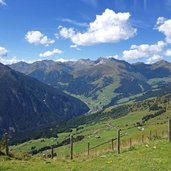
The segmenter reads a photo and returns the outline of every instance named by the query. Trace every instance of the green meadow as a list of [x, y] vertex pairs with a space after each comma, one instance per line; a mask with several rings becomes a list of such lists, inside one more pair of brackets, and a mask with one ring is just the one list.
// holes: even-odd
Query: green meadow
[[[171, 156], [171, 144], [167, 141], [168, 131], [168, 119], [171, 118], [171, 103], [170, 99], [166, 101], [161, 98], [157, 99], [151, 99], [147, 101], [136, 103], [132, 103], [128, 113], [120, 117], [113, 118], [109, 113], [112, 113], [115, 109], [115, 107], [108, 108], [103, 111], [104, 115], [98, 115], [98, 120], [90, 122], [71, 128], [71, 131], [58, 133], [58, 138], [50, 137], [52, 138], [44, 138], [28, 141], [24, 143], [12, 146], [10, 146], [10, 152], [15, 157], [0, 156], [0, 170], [17, 170], [15, 171], [26, 170], [36, 171], [43, 170], [63, 170], [70, 171], [68, 170], [76, 171], [85, 170], [89, 171], [94, 170], [111, 171], [115, 170], [128, 171], [150, 171], [171, 170], [171, 164], [170, 160]], [[70, 144], [68, 143], [62, 145], [57, 148], [54, 148], [54, 152], [57, 156], [52, 159], [42, 157], [51, 154], [51, 150], [46, 150], [32, 156], [31, 153], [32, 149], [38, 150], [46, 146], [50, 146], [55, 144], [59, 144], [68, 139], [69, 140], [71, 134], [75, 137], [83, 136], [81, 140], [74, 142], [73, 150], [74, 154], [74, 159], [70, 161]], [[121, 128], [121, 154], [118, 155], [116, 150], [117, 146], [116, 140], [114, 142], [114, 151], [112, 148], [112, 140], [117, 138], [117, 130]], [[152, 115], [164, 108], [167, 109], [163, 113], [148, 119], [143, 122], [143, 117]], [[157, 104], [157, 109], [149, 110], [154, 104]], [[87, 147], [90, 142], [90, 154], [88, 155]], [[95, 116], [98, 114], [90, 114]], [[131, 139], [131, 147], [130, 144], [130, 137]], [[89, 116], [88, 114], [84, 119]]]
[[135, 146], [134, 148], [123, 151], [119, 156], [114, 152], [108, 152], [104, 154], [101, 154], [97, 156], [93, 156], [81, 158], [77, 158], [71, 161], [67, 159], [60, 159], [56, 158], [52, 159], [43, 159], [39, 157], [35, 157], [21, 160], [17, 160], [12, 158], [4, 157], [0, 157], [0, 170], [7, 171], [62, 171], [90, 171], [94, 170], [99, 171], [115, 171], [113, 170], [120, 171], [167, 171], [171, 170], [171, 155], [170, 151], [171, 147], [171, 143], [169, 143], [165, 139], [161, 140], [156, 140], [149, 143]]

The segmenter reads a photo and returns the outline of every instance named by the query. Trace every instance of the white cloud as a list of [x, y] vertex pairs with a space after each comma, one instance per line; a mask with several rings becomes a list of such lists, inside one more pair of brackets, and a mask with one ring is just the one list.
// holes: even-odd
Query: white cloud
[[43, 53], [39, 53], [41, 54], [38, 56], [43, 57], [51, 57], [56, 55], [59, 54], [63, 53], [64, 52], [58, 49], [55, 49], [51, 51], [47, 51]]
[[134, 36], [136, 32], [136, 29], [131, 26], [129, 22], [130, 14], [128, 13], [116, 13], [110, 9], [106, 9], [102, 15], [97, 15], [95, 21], [89, 23], [89, 26], [86, 32], [82, 33], [81, 32], [77, 32], [74, 28], [68, 28], [60, 26], [59, 29], [59, 35], [64, 38], [69, 39], [76, 45], [85, 46], [92, 45], [100, 43], [104, 43], [117, 42], [121, 40], [126, 40]]
[[12, 57], [7, 57], [7, 53], [8, 53], [7, 49], [3, 47], [0, 47], [0, 63], [3, 63], [4, 65], [8, 65], [22, 61], [24, 62], [31, 63], [36, 62], [34, 61], [39, 61], [40, 59], [32, 61], [29, 61], [22, 59], [23, 60], [19, 59], [21, 60], [17, 59], [17, 57], [16, 56]]
[[25, 39], [31, 44], [39, 45], [40, 44], [47, 46], [49, 46], [51, 44], [55, 43], [55, 40], [50, 39], [46, 36], [44, 35], [39, 31], [28, 31], [26, 35], [25, 34]]
[[68, 59], [60, 58], [54, 61], [57, 62], [73, 62], [78, 60], [75, 59]]
[[82, 50], [77, 46], [79, 45], [70, 45], [70, 48], [73, 48], [79, 51]]
[[5, 0], [0, 0], [0, 5], [6, 5], [6, 4]]
[[77, 48], [79, 46], [75, 45], [70, 45], [71, 48]]
[[76, 34], [73, 28], [70, 28], [68, 29], [64, 27], [60, 26], [58, 27], [60, 31], [59, 33], [60, 37], [61, 35], [62, 37], [68, 39], [66, 38], [71, 38], [72, 39]]
[[146, 63], [149, 64], [151, 64], [159, 61], [163, 59], [162, 58], [160, 55], [155, 55], [147, 59]]
[[156, 58], [156, 56], [161, 56], [163, 53], [164, 49], [166, 45], [166, 43], [162, 41], [159, 41], [155, 44], [150, 45], [148, 44], [143, 44], [138, 46], [136, 45], [132, 45], [130, 49], [131, 50], [127, 50], [123, 51], [123, 58], [127, 60], [132, 59], [150, 58]]
[[0, 47], [0, 63], [2, 63], [6, 65], [9, 64], [16, 63], [17, 62], [17, 58], [15, 57], [9, 59], [8, 57], [7, 59], [7, 54], [8, 52], [6, 48], [2, 47]]
[[161, 24], [162, 24], [167, 20], [163, 17], [158, 17], [156, 24], [156, 28]]
[[163, 33], [166, 37], [166, 41], [169, 43], [171, 43], [171, 19], [168, 19], [168, 20], [163, 17], [159, 17], [156, 24], [156, 28], [158, 31]]
[[57, 62], [67, 62], [71, 60], [62, 59], [64, 58], [60, 58], [54, 61]]
[[166, 56], [170, 56], [171, 58], [171, 49], [168, 49], [165, 54]]
[[3, 48], [5, 47], [0, 47], [0, 57], [6, 57], [7, 55], [7, 51], [8, 53], [7, 49]]
[[42, 59], [31, 60], [19, 59], [16, 57], [8, 58], [4, 58], [0, 57], [0, 63], [3, 63], [5, 65], [10, 65], [15, 63], [22, 62], [20, 61], [25, 62], [31, 64], [38, 61], [42, 61]]
[[19, 62], [16, 57], [14, 57], [10, 59], [0, 57], [0, 63], [3, 63], [4, 65], [8, 65]]

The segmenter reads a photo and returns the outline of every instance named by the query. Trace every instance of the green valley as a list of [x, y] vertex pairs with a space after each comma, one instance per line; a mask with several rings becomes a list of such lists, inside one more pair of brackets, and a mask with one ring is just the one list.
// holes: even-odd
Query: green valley
[[[18, 71], [35, 78], [42, 82], [52, 86], [65, 92], [82, 100], [90, 107], [92, 111], [97, 111], [101, 109], [106, 106], [116, 105], [119, 103], [127, 102], [130, 99], [137, 101], [151, 97], [154, 97], [166, 94], [171, 92], [170, 88], [167, 89], [167, 92], [164, 91], [165, 87], [170, 87], [171, 83], [170, 80], [171, 68], [171, 64], [166, 61], [160, 61], [150, 65], [149, 64], [139, 63], [131, 64], [125, 61], [119, 60], [112, 58], [100, 58], [94, 61], [89, 59], [82, 59], [77, 61], [73, 61], [65, 62], [64, 63], [45, 60], [46, 61], [40, 61], [29, 64], [22, 62], [10, 65], [11, 68]], [[142, 96], [147, 93], [148, 97]], [[157, 92], [154, 95], [153, 91]], [[163, 94], [160, 93], [161, 90]]]

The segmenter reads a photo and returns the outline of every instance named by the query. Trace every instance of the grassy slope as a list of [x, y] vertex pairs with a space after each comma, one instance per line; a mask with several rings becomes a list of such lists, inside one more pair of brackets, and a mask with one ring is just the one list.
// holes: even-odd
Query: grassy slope
[[[166, 103], [167, 111], [161, 115], [149, 120], [143, 125], [144, 131], [140, 131], [138, 128], [137, 122], [141, 122], [142, 117], [149, 114], [156, 112], [154, 111], [150, 111], [147, 109], [140, 109], [136, 106], [134, 107], [134, 111], [129, 113], [129, 114], [117, 119], [110, 118], [102, 120], [96, 123], [92, 123], [85, 125], [81, 125], [82, 129], [77, 130], [74, 128], [72, 132], [75, 137], [79, 135], [84, 135], [85, 137], [82, 141], [74, 143], [74, 160], [72, 161], [69, 160], [69, 145], [62, 146], [54, 150], [59, 157], [53, 160], [47, 159], [42, 159], [42, 154], [38, 154], [26, 161], [24, 160], [21, 161], [12, 159], [12, 160], [2, 157], [0, 157], [0, 170], [18, 170], [16, 171], [25, 170], [34, 170], [38, 171], [49, 170], [62, 170], [66, 171], [71, 170], [76, 171], [85, 170], [83, 171], [99, 170], [114, 171], [112, 170], [123, 171], [135, 171], [150, 171], [148, 170], [160, 171], [171, 170], [171, 165], [170, 161], [171, 155], [170, 151], [171, 145], [164, 139], [158, 139], [154, 141], [148, 141], [149, 131], [152, 130], [153, 136], [156, 134], [156, 130], [160, 136], [164, 129], [166, 136], [167, 126], [167, 119], [171, 117], [171, 103]], [[53, 138], [47, 139], [41, 140], [43, 139], [34, 140], [15, 146], [11, 147], [13, 153], [21, 154], [21, 153], [30, 151], [31, 147], [34, 146], [38, 149], [46, 145], [50, 145], [56, 142], [60, 142], [69, 137], [70, 132], [59, 133], [59, 137], [57, 140]], [[120, 127], [122, 130], [122, 153], [118, 156], [115, 152], [111, 152], [111, 143], [101, 146], [94, 150], [89, 151], [91, 152], [90, 158], [87, 158], [87, 143], [90, 142], [91, 147], [95, 146], [106, 141], [116, 137], [116, 131]], [[131, 149], [127, 148], [125, 151], [123, 146], [128, 145], [130, 136], [133, 140], [133, 145], [140, 141], [139, 139], [143, 133], [145, 137], [145, 143], [140, 145], [136, 145], [135, 148]], [[42, 153], [48, 154], [50, 153], [50, 149]], [[110, 112], [111, 108], [105, 110]], [[96, 136], [100, 136], [100, 138], [96, 138]], [[150, 144], [147, 148], [146, 144]]]
[[95, 94], [97, 97], [98, 98], [94, 99], [90, 96], [88, 97], [77, 95], [75, 95], [65, 91], [65, 93], [67, 93], [81, 100], [87, 104], [92, 111], [96, 111], [103, 108], [103, 106], [109, 105], [108, 104], [112, 101], [110, 100], [118, 94], [114, 92], [115, 89], [119, 87], [119, 82], [120, 81], [116, 82], [107, 86], [102, 89], [98, 90]]
[[[141, 136], [143, 133], [146, 137], [149, 136], [149, 132], [151, 129], [154, 135], [156, 131], [157, 130], [160, 135], [163, 130], [166, 132], [167, 128], [167, 124], [166, 122], [169, 117], [171, 117], [171, 104], [168, 105], [167, 106], [167, 112], [161, 115], [149, 120], [143, 125], [144, 131], [140, 131], [136, 123], [141, 121], [142, 117], [149, 114], [156, 112], [154, 111], [149, 111], [148, 109], [138, 110], [131, 112], [127, 115], [117, 119], [114, 119], [110, 118], [106, 120], [102, 120], [96, 123], [86, 124], [88, 125], [81, 125], [82, 129], [77, 130], [73, 129], [72, 133], [75, 137], [79, 135], [83, 135], [85, 138], [81, 141], [74, 144], [74, 152], [77, 153], [84, 153], [87, 149], [87, 143], [90, 142], [91, 146], [92, 147], [116, 137], [116, 133], [118, 128], [122, 128], [122, 136], [123, 134], [122, 140], [127, 140], [131, 137], [133, 138], [137, 138]], [[58, 142], [59, 143], [68, 138], [71, 133], [72, 132], [66, 132], [58, 134], [59, 138], [57, 140], [53, 138], [48, 139], [44, 139], [42, 143], [42, 139], [34, 140], [15, 146], [12, 147], [13, 151], [16, 152], [27, 152], [31, 151], [31, 147], [34, 146], [38, 149], [44, 146], [54, 144]], [[65, 157], [69, 155], [69, 145], [65, 145], [54, 150], [59, 155], [57, 156]], [[100, 149], [106, 148], [110, 146], [110, 144], [107, 144], [107, 145], [103, 147], [103, 146], [96, 150], [102, 150]], [[100, 138], [96, 138], [96, 136], [100, 136]], [[50, 151], [45, 152], [49, 154]]]
[[137, 146], [132, 150], [128, 150], [123, 152], [119, 155], [111, 152], [95, 157], [76, 159], [72, 161], [56, 159], [52, 160], [48, 159], [33, 158], [28, 160], [21, 160], [10, 159], [6, 157], [0, 157], [0, 170], [5, 171], [5, 170], [14, 171], [54, 171], [58, 170], [69, 171], [89, 171], [93, 170], [100, 171], [111, 171], [115, 170], [120, 171], [162, 171], [171, 170], [171, 163], [170, 161], [171, 155], [170, 151], [171, 147], [171, 142], [170, 144], [165, 140], [159, 140], [150, 142], [147, 148], [145, 144]]
[[[96, 99], [94, 99], [90, 96], [88, 97], [71, 94], [67, 92], [65, 92], [71, 95], [81, 100], [87, 104], [92, 111], [97, 111], [101, 109], [105, 106], [109, 104], [110, 104], [111, 100], [116, 97], [120, 93], [115, 93], [115, 91], [120, 85], [119, 81], [107, 86], [102, 89], [97, 91], [95, 95], [97, 96]], [[150, 79], [148, 82], [152, 87], [153, 88], [149, 96], [145, 97], [146, 92], [148, 94], [149, 91], [147, 91], [126, 97], [120, 97], [116, 102], [115, 106], [122, 104], [127, 104], [131, 102], [141, 101], [149, 98], [153, 98], [156, 96], [160, 96], [160, 89], [157, 84], [161, 81], [165, 81], [169, 83], [171, 82], [171, 78], [165, 78], [161, 79]], [[151, 93], [153, 92], [157, 92], [155, 94]], [[168, 90], [168, 93], [170, 93], [170, 90]], [[139, 100], [139, 98], [142, 98], [142, 100]]]

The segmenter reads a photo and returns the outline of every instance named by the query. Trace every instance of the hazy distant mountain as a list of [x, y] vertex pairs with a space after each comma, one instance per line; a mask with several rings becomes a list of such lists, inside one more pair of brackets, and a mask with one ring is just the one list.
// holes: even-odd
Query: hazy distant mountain
[[[1, 136], [5, 129], [12, 133], [17, 133], [28, 130], [33, 130], [54, 123], [58, 124], [60, 122], [85, 113], [90, 109], [83, 102], [60, 91], [52, 87], [42, 83], [33, 78], [26, 76], [25, 75], [15, 71], [4, 65], [0, 64], [0, 125], [0, 134]], [[18, 64], [19, 68], [26, 67], [30, 65], [23, 63]]]
[[157, 78], [170, 77], [171, 75], [171, 63], [170, 63], [166, 61], [162, 60], [153, 64], [149, 64], [139, 63], [134, 64], [135, 69], [142, 74], [148, 79]]
[[75, 95], [84, 100], [90, 105], [97, 106], [104, 106], [110, 104], [112, 105], [122, 101], [120, 100], [149, 91], [158, 86], [161, 85], [161, 82], [166, 84], [171, 82], [171, 64], [165, 61], [160, 61], [154, 64], [150, 65], [142, 63], [130, 64], [124, 61], [118, 60], [111, 58], [108, 59], [104, 58], [99, 58], [98, 60], [94, 61], [88, 59], [71, 62], [67, 62], [63, 63], [51, 61], [42, 61], [36, 62], [32, 64], [27, 64], [22, 62], [15, 64], [11, 65], [10, 67], [18, 71], [31, 76], [45, 83], [53, 86], [59, 89]]

